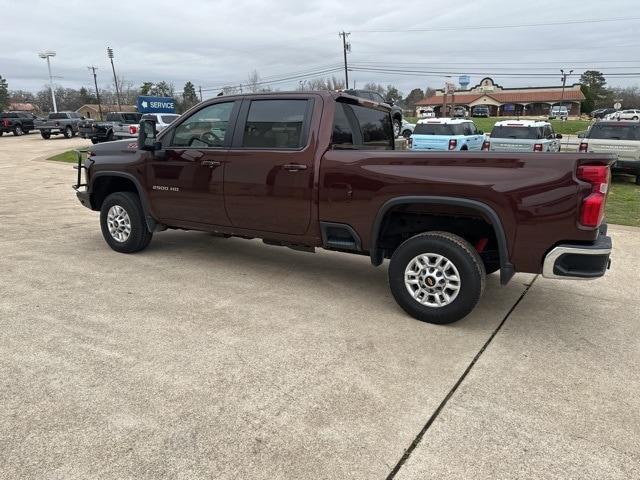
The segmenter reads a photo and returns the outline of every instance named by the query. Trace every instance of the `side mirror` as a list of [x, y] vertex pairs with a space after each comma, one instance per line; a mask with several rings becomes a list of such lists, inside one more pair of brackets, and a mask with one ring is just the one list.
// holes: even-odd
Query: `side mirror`
[[156, 122], [153, 120], [148, 120], [144, 119], [146, 120], [141, 120], [140, 125], [138, 137], [138, 150], [146, 150], [150, 151], [157, 150], [156, 139], [157, 135]]
[[563, 138], [562, 134], [558, 133], [559, 134], [556, 134], [555, 138], [557, 139], [561, 139]]

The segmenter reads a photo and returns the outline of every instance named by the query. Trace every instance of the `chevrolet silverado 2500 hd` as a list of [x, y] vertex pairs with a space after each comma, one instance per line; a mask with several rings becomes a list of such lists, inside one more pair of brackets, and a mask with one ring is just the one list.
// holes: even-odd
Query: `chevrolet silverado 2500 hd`
[[216, 97], [195, 106], [158, 135], [153, 122], [142, 120], [138, 140], [97, 144], [78, 165], [77, 196], [83, 205], [100, 213], [101, 232], [111, 249], [128, 254], [146, 248], [154, 233], [168, 228], [200, 230], [247, 238], [261, 238], [267, 243], [312, 252], [316, 247], [368, 256], [375, 267], [389, 258], [389, 283], [394, 298], [406, 312], [418, 319], [434, 323], [450, 323], [470, 313], [484, 292], [486, 274], [498, 270], [503, 285], [517, 272], [532, 272], [555, 278], [597, 278], [608, 269], [611, 246], [603, 216], [613, 157], [605, 154], [557, 153], [431, 152], [395, 151], [391, 109], [374, 102], [337, 92], [297, 92]]

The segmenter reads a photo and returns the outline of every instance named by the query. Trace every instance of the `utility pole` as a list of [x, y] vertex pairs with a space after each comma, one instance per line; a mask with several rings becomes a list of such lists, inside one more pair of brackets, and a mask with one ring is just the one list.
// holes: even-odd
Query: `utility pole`
[[39, 53], [39, 58], [46, 59], [48, 68], [50, 88], [51, 95], [54, 112], [57, 113], [57, 106], [54, 92], [53, 79], [52, 72], [51, 74], [50, 58], [56, 55], [55, 51], [48, 50], [43, 52]]
[[87, 67], [87, 68], [92, 71], [93, 75], [97, 101], [99, 111], [100, 119], [103, 120], [103, 114], [101, 106], [101, 104], [97, 82], [97, 75], [96, 73], [97, 67], [93, 66]]
[[562, 77], [561, 76], [562, 84], [561, 99], [560, 106], [563, 106], [564, 96], [565, 86], [567, 77], [572, 74], [573, 70], [569, 70], [568, 74], [562, 69], [560, 69]]
[[201, 102], [203, 101], [202, 92], [202, 87], [200, 86], [198, 87], [199, 91], [199, 95], [200, 101]]
[[339, 36], [342, 37], [343, 47], [344, 64], [345, 76], [345, 89], [349, 89], [348, 70], [347, 57], [347, 53], [351, 51], [351, 44], [347, 41], [347, 37], [351, 34], [349, 32], [342, 31], [344, 32], [339, 33]]
[[111, 63], [114, 78], [114, 82], [116, 91], [116, 99], [119, 111], [121, 111], [120, 95], [119, 88], [118, 84], [113, 60], [114, 56], [113, 49], [109, 47], [107, 47], [107, 53]]

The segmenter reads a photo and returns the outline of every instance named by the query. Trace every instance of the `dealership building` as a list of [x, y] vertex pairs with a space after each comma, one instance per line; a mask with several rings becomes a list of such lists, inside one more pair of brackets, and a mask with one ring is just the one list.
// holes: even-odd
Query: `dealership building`
[[436, 90], [435, 94], [416, 102], [416, 113], [428, 106], [433, 108], [438, 116], [442, 116], [443, 108], [446, 104], [448, 110], [452, 105], [465, 107], [471, 111], [475, 106], [482, 105], [489, 107], [492, 116], [512, 116], [516, 115], [537, 116], [547, 115], [551, 107], [555, 105], [563, 105], [567, 107], [570, 115], [580, 115], [580, 102], [585, 99], [579, 84], [568, 85], [564, 87], [560, 86], [513, 88], [505, 88], [495, 83], [490, 77], [481, 80], [479, 84], [468, 89], [456, 90], [446, 93], [444, 89]]

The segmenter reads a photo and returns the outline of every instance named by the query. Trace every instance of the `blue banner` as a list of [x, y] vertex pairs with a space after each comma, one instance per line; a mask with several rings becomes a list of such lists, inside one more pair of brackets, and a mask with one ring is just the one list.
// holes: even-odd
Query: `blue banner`
[[139, 113], [175, 113], [175, 99], [171, 97], [145, 96], [139, 96], [137, 100], [137, 109]]

